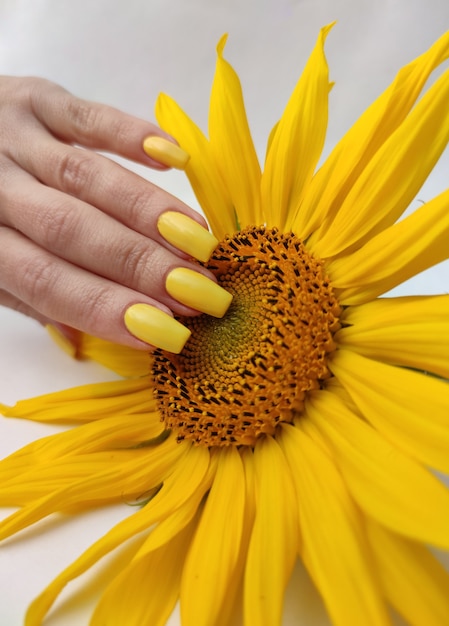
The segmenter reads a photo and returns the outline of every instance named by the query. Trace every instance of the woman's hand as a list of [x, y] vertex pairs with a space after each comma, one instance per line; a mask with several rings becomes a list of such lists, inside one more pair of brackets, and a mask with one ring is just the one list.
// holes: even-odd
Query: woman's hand
[[67, 326], [108, 340], [142, 349], [148, 349], [148, 344], [176, 352], [181, 350], [189, 335], [188, 330], [172, 318], [172, 313], [191, 316], [199, 311], [222, 317], [230, 304], [231, 296], [217, 285], [214, 276], [189, 259], [207, 260], [217, 243], [202, 217], [171, 195], [94, 150], [102, 150], [161, 170], [169, 166], [184, 167], [189, 157], [171, 138], [154, 125], [103, 105], [81, 100], [49, 81], [33, 78], [0, 77], [0, 303], [25, 312], [45, 323], [56, 322], [63, 329]]

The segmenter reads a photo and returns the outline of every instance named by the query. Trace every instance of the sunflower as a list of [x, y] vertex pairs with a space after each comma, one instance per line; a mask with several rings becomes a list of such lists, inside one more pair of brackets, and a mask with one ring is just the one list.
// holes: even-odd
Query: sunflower
[[238, 76], [224, 58], [225, 37], [220, 41], [210, 103], [208, 139], [171, 98], [162, 94], [157, 103], [157, 119], [191, 156], [186, 173], [219, 243], [207, 265], [235, 298], [223, 320], [204, 315], [181, 320], [193, 333], [181, 355], [156, 350], [151, 356], [83, 335], [80, 352], [120, 373], [124, 379], [67, 390], [1, 408], [6, 416], [77, 426], [27, 445], [0, 463], [0, 504], [18, 508], [0, 526], [3, 539], [56, 512], [71, 512], [123, 501], [139, 505], [64, 570], [27, 609], [26, 626], [38, 626], [63, 588], [107, 554], [134, 537], [128, 559], [107, 584], [92, 615], [92, 626], [164, 625], [179, 598], [182, 626], [227, 625], [241, 612], [245, 626], [274, 626], [282, 621], [284, 593], [296, 561], [300, 558], [319, 592], [332, 622], [340, 626], [390, 624], [394, 612], [417, 626], [449, 624], [449, 575], [433, 553], [449, 549], [449, 493], [438, 476], [449, 472], [449, 296], [379, 297], [449, 255], [449, 190], [402, 217], [449, 140], [449, 72], [444, 73], [422, 94], [428, 76], [449, 56], [449, 33], [398, 73], [394, 81], [349, 130], [322, 165], [318, 166], [325, 139], [330, 88], [324, 43], [331, 27], [324, 27], [281, 118], [270, 135], [262, 173], [250, 135]]

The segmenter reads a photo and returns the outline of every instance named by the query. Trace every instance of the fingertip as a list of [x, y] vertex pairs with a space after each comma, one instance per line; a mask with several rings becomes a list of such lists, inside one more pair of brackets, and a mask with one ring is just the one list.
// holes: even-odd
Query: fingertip
[[186, 254], [203, 262], [207, 262], [218, 244], [216, 237], [205, 227], [197, 221], [181, 212], [175, 211], [166, 211], [160, 214], [157, 223], [157, 228], [160, 235], [169, 243]]
[[167, 138], [155, 135], [150, 135], [144, 138], [142, 145], [145, 154], [157, 162], [167, 167], [184, 170], [190, 158], [190, 155], [178, 145]]
[[145, 303], [136, 303], [127, 308], [124, 315], [124, 322], [127, 329], [131, 335], [144, 342], [161, 349], [174, 353], [180, 353], [191, 334], [191, 331], [170, 315], [156, 307]]

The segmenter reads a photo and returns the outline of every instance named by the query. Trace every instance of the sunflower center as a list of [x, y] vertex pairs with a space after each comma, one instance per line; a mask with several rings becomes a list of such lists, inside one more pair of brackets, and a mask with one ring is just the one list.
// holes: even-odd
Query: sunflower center
[[261, 227], [247, 229], [227, 238], [218, 246], [207, 267], [215, 274], [220, 285], [233, 294], [233, 303], [223, 319], [218, 319], [205, 315], [181, 320], [193, 333], [182, 353], [177, 355], [158, 350], [154, 356], [153, 370], [156, 396], [162, 417], [167, 427], [176, 431], [179, 440], [188, 439], [204, 446], [253, 445], [261, 434], [274, 434], [278, 422], [289, 422], [302, 411], [305, 395], [308, 391], [319, 388], [330, 375], [327, 365], [328, 356], [335, 348], [333, 334], [339, 327], [338, 319], [340, 308], [325, 273], [322, 261], [314, 259], [295, 235]]

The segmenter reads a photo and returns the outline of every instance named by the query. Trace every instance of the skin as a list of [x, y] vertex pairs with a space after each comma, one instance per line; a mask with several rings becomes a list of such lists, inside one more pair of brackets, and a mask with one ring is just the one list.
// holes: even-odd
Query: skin
[[203, 218], [176, 198], [96, 151], [102, 150], [159, 170], [168, 169], [146, 155], [141, 147], [143, 139], [152, 134], [174, 141], [158, 127], [107, 106], [79, 99], [53, 83], [39, 78], [0, 77], [0, 303], [36, 318], [42, 323], [55, 323], [72, 341], [76, 341], [76, 329], [118, 343], [140, 349], [148, 349], [148, 345], [133, 337], [123, 323], [124, 312], [131, 304], [144, 303], [156, 306], [170, 314], [193, 315], [197, 313], [174, 300], [165, 291], [165, 279], [171, 268], [182, 267], [194, 269], [215, 280], [213, 275], [189, 261], [185, 254], [168, 244], [159, 234], [156, 227], [158, 216], [166, 210], [182, 212], [208, 228]]

